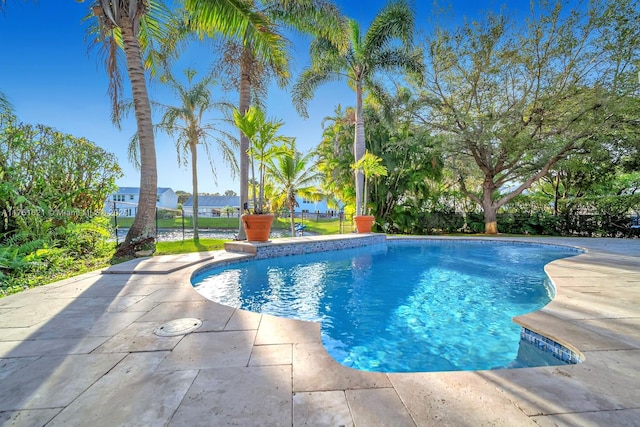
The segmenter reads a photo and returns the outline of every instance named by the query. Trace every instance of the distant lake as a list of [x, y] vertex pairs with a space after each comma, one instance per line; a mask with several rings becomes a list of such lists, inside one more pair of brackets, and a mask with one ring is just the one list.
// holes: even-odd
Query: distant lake
[[[193, 238], [193, 230], [184, 228], [184, 235], [182, 229], [159, 229], [157, 233], [158, 241], [170, 241], [189, 240]], [[238, 230], [232, 229], [199, 229], [199, 237], [202, 238], [232, 240], [236, 237]], [[272, 230], [270, 238], [290, 237], [290, 232], [287, 230]], [[122, 242], [124, 239], [129, 229], [127, 228], [118, 228], [118, 242]], [[312, 235], [312, 233], [305, 232], [305, 235]]]

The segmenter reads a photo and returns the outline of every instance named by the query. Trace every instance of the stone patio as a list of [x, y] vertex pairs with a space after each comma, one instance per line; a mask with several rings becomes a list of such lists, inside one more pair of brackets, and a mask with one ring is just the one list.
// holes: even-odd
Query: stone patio
[[[586, 358], [582, 364], [508, 370], [392, 374], [360, 372], [337, 364], [322, 348], [319, 324], [272, 317], [226, 307], [202, 298], [188, 282], [193, 272], [210, 262], [229, 262], [249, 255], [222, 251], [136, 260], [112, 267], [107, 275], [96, 271], [0, 299], [0, 425], [33, 426], [119, 426], [123, 425], [170, 426], [473, 426], [484, 425], [511, 426], [543, 425], [592, 426], [640, 426], [640, 239], [529, 238], [520, 240], [585, 247], [589, 252], [553, 262], [545, 268], [557, 287], [557, 297], [541, 311], [520, 317], [516, 321], [581, 353]], [[194, 333], [162, 338], [152, 332], [162, 324], [178, 318], [197, 318], [204, 323]]]

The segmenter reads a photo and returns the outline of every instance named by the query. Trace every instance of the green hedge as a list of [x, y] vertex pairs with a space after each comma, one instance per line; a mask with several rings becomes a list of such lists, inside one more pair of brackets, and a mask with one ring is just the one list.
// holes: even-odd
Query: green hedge
[[[527, 196], [518, 197], [497, 215], [498, 228], [501, 233], [510, 234], [553, 235], [596, 237], [624, 237], [630, 235], [631, 217], [640, 205], [640, 194], [618, 196], [585, 198], [560, 201], [558, 208], [558, 215], [554, 215], [549, 199]], [[390, 233], [409, 234], [474, 233], [483, 233], [485, 228], [483, 212], [459, 213], [447, 210], [420, 213], [403, 211], [401, 216], [396, 213], [395, 221], [386, 225], [385, 230]]]

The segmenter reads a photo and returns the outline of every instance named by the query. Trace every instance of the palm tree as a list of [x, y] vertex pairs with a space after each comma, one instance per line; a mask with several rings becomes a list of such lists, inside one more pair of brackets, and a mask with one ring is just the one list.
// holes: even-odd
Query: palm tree
[[[149, 9], [148, 2], [144, 0], [123, 0], [115, 2], [110, 0], [97, 0], [92, 7], [93, 14], [98, 18], [101, 33], [98, 39], [104, 43], [103, 47], [107, 52], [107, 69], [110, 80], [110, 90], [115, 106], [118, 102], [121, 85], [119, 70], [117, 64], [118, 40], [121, 40], [126, 59], [128, 77], [131, 83], [140, 153], [140, 196], [135, 218], [120, 249], [121, 253], [126, 253], [134, 243], [144, 241], [149, 245], [155, 245], [155, 210], [157, 195], [157, 171], [155, 145], [150, 104], [146, 83], [145, 68], [142, 57], [142, 52], [138, 38], [141, 21]], [[114, 107], [114, 121], [118, 121], [118, 108]]]
[[[131, 84], [139, 140], [140, 158], [140, 198], [136, 216], [121, 248], [121, 253], [127, 253], [133, 244], [140, 241], [155, 242], [155, 207], [157, 195], [157, 166], [150, 104], [146, 86], [145, 63], [152, 64], [153, 55], [149, 55], [143, 60], [141, 45], [149, 52], [153, 47], [153, 42], [162, 40], [167, 31], [162, 24], [169, 21], [170, 13], [162, 0], [94, 0], [92, 7], [93, 15], [98, 18], [100, 31], [93, 43], [101, 46], [110, 80], [109, 90], [113, 103], [112, 120], [118, 125], [120, 115], [118, 109], [122, 83], [118, 58], [121, 45], [125, 53], [127, 73]], [[262, 18], [251, 11], [245, 0], [186, 0], [193, 7], [205, 4], [216, 13], [218, 20], [211, 23], [211, 30], [228, 37], [243, 34], [246, 39], [264, 51], [276, 50], [280, 38]], [[147, 16], [147, 11], [155, 12]]]
[[[339, 45], [339, 40], [334, 40], [333, 35], [341, 33], [335, 30], [344, 26], [344, 21], [335, 5], [328, 0], [257, 0], [248, 0], [244, 3], [257, 15], [265, 19], [265, 24], [274, 29], [279, 25], [286, 29], [323, 36], [333, 40]], [[268, 52], [249, 40], [250, 33], [238, 33], [241, 46], [239, 55], [227, 55], [228, 59], [233, 57], [239, 67], [239, 112], [244, 115], [252, 104], [252, 96], [266, 87], [265, 80], [269, 74], [274, 75], [280, 87], [286, 85], [290, 76], [288, 68], [288, 57], [285, 39], [280, 39], [279, 49], [274, 49]], [[202, 33], [210, 33], [220, 19], [211, 3], [193, 0], [186, 0], [186, 7], [191, 13], [197, 29]], [[240, 138], [240, 203], [243, 208], [249, 200], [249, 139], [241, 131]], [[240, 225], [238, 238], [245, 239], [244, 229]]]
[[317, 169], [311, 153], [305, 155], [295, 150], [295, 141], [293, 141], [287, 152], [270, 160], [267, 164], [267, 170], [268, 176], [275, 186], [275, 193], [280, 194], [289, 209], [291, 224], [291, 229], [292, 237], [295, 236], [295, 225], [294, 210], [297, 205], [296, 196], [298, 194], [308, 197], [314, 197], [319, 195], [318, 189], [315, 185], [321, 177], [320, 173]]
[[[375, 72], [403, 70], [418, 78], [422, 76], [423, 66], [419, 51], [412, 49], [414, 26], [414, 14], [406, 0], [400, 0], [389, 4], [378, 13], [368, 30], [363, 36], [359, 24], [350, 19], [348, 29], [343, 35], [349, 47], [345, 50], [339, 45], [323, 37], [316, 38], [312, 43], [310, 51], [311, 65], [303, 71], [293, 88], [293, 100], [299, 112], [306, 116], [306, 103], [312, 98], [316, 88], [323, 83], [347, 76], [350, 87], [354, 88], [356, 93], [356, 122], [354, 140], [354, 158], [357, 163], [365, 153], [365, 135], [363, 105], [363, 87], [375, 93], [380, 91], [380, 85], [374, 81]], [[363, 196], [364, 175], [358, 168], [355, 172], [356, 204], [356, 215], [364, 215]]]
[[203, 123], [203, 115], [214, 108], [230, 107], [223, 103], [216, 103], [212, 98], [210, 87], [215, 80], [215, 76], [211, 73], [199, 81], [194, 82], [196, 71], [190, 68], [183, 71], [187, 79], [188, 86], [184, 86], [168, 71], [160, 80], [169, 86], [181, 102], [179, 106], [173, 106], [153, 103], [165, 111], [157, 127], [171, 136], [177, 136], [176, 143], [179, 164], [187, 163], [186, 157], [189, 152], [191, 156], [193, 206], [193, 219], [194, 241], [198, 241], [198, 196], [197, 153], [198, 145], [202, 145], [208, 155], [215, 178], [215, 169], [209, 151], [209, 139], [213, 137], [225, 162], [230, 165], [234, 174], [237, 170], [237, 165], [234, 154], [236, 146], [234, 137], [218, 129], [211, 124]]

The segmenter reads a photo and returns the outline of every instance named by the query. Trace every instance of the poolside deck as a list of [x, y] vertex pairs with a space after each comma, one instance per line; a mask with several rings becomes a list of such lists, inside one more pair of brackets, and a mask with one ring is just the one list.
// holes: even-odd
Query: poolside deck
[[[39, 426], [73, 425], [270, 426], [441, 426], [507, 425], [638, 426], [640, 417], [640, 239], [530, 238], [526, 241], [581, 246], [589, 252], [553, 262], [545, 268], [557, 287], [557, 296], [544, 310], [517, 319], [523, 324], [581, 352], [587, 358], [583, 364], [509, 370], [396, 374], [366, 373], [340, 366], [322, 348], [318, 324], [261, 315], [226, 307], [204, 299], [188, 284], [191, 273], [212, 260], [233, 259], [249, 255], [218, 252], [142, 259], [112, 267], [110, 275], [93, 272], [0, 299], [0, 425]], [[156, 336], [153, 331], [170, 320], [195, 317], [204, 323], [193, 333], [167, 337]]]

